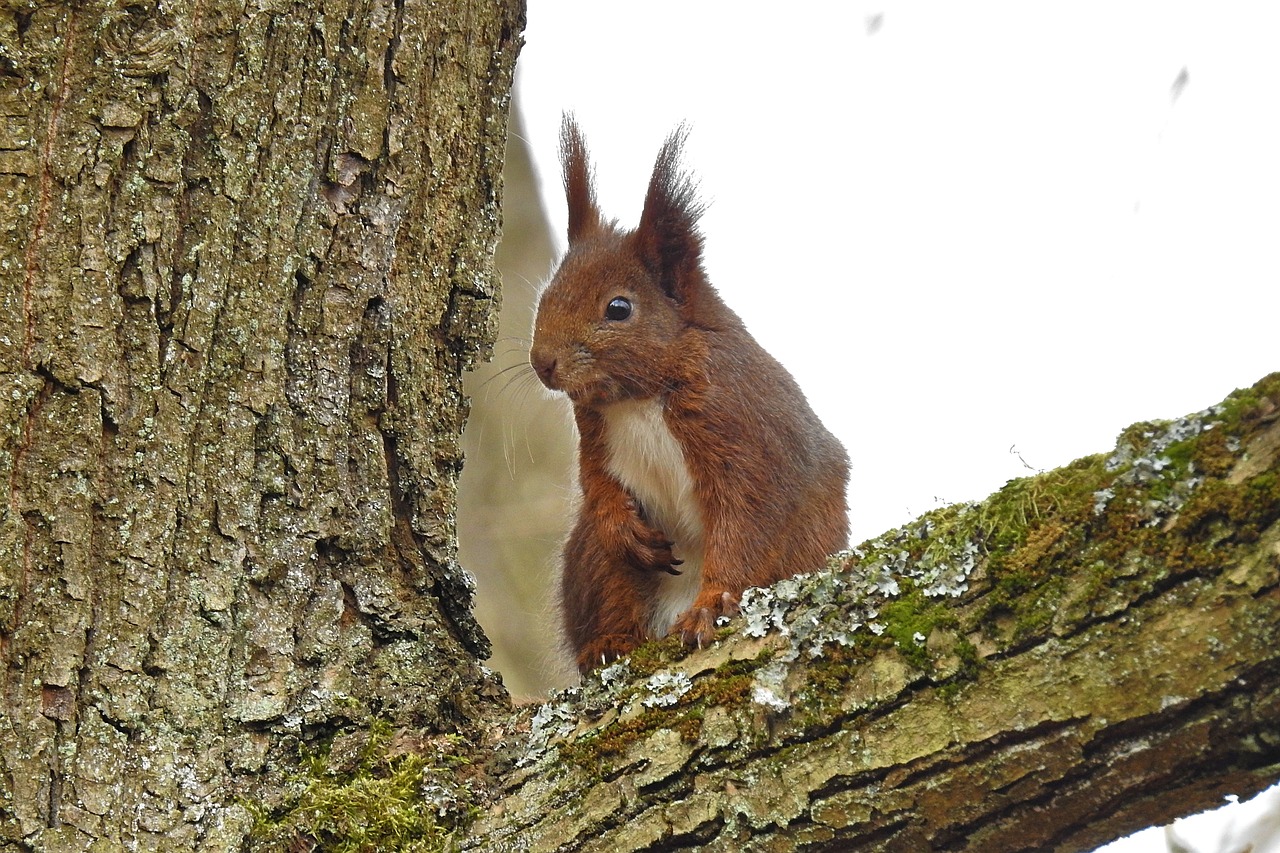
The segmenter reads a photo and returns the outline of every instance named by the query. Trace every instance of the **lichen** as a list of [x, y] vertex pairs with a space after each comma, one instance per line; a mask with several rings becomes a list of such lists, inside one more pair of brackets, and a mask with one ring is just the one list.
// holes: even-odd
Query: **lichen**
[[645, 684], [647, 694], [640, 697], [641, 704], [651, 708], [672, 706], [691, 689], [692, 683], [688, 675], [680, 672], [661, 672], [650, 677]]
[[1101, 515], [1114, 495], [1116, 487], [1137, 486], [1145, 498], [1140, 507], [1146, 525], [1155, 527], [1183, 506], [1190, 495], [1204, 480], [1193, 460], [1197, 437], [1223, 423], [1218, 419], [1226, 410], [1225, 405], [1216, 405], [1197, 413], [1163, 424], [1138, 424], [1125, 431], [1105, 465], [1107, 472], [1118, 472], [1113, 485], [1095, 492], [1094, 515]]
[[752, 702], [776, 712], [790, 710], [791, 700], [786, 684], [788, 670], [784, 661], [776, 661], [760, 669], [753, 679], [751, 696]]
[[533, 763], [544, 754], [554, 739], [562, 738], [572, 732], [576, 724], [577, 718], [571, 703], [573, 696], [572, 691], [563, 691], [560, 701], [549, 701], [538, 706], [531, 722], [527, 750], [517, 763], [522, 766]]

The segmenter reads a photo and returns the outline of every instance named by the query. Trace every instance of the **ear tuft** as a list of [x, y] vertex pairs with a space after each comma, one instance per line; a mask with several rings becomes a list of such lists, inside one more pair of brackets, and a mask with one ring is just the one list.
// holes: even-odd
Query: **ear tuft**
[[600, 228], [602, 220], [596, 204], [592, 173], [585, 141], [571, 113], [566, 112], [563, 116], [560, 140], [564, 185], [568, 209], [568, 239], [570, 246]]
[[682, 124], [669, 136], [660, 150], [649, 185], [641, 219], [634, 235], [642, 262], [658, 276], [665, 291], [679, 301], [685, 301], [694, 282], [701, 279], [701, 259], [703, 240], [696, 223], [706, 208], [698, 199], [696, 185], [691, 176], [680, 169], [680, 159], [688, 128]]

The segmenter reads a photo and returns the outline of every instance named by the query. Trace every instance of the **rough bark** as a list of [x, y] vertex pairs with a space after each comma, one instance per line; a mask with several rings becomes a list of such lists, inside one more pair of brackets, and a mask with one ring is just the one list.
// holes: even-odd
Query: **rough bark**
[[465, 410], [459, 375], [492, 339], [497, 283], [491, 261], [498, 228], [507, 100], [523, 22], [523, 3], [385, 1], [276, 3], [33, 2], [0, 3], [0, 477], [9, 487], [0, 515], [0, 849], [236, 849], [253, 827], [253, 809], [280, 803], [300, 749], [355, 721], [466, 734], [502, 696], [501, 688], [478, 663], [488, 644], [470, 613], [471, 586], [456, 562], [453, 510]]
[[1280, 778], [1280, 373], [1208, 410], [1173, 422], [1135, 425], [1123, 433], [1115, 451], [1010, 484], [982, 504], [945, 508], [859, 547], [824, 573], [783, 582], [746, 600], [743, 615], [711, 649], [685, 656], [669, 642], [649, 647], [504, 725], [494, 766], [501, 778], [494, 802], [463, 846], [466, 850], [1080, 851], [1129, 832], [1218, 804], [1225, 793], [1247, 795]]

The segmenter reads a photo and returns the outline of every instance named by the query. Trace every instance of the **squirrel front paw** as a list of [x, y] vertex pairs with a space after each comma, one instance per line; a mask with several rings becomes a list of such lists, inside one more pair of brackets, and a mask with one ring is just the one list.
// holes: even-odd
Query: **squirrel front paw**
[[676, 558], [673, 553], [674, 543], [669, 540], [663, 532], [652, 527], [637, 514], [630, 517], [624, 532], [625, 540], [624, 544], [628, 562], [639, 569], [665, 572], [674, 575], [682, 574], [677, 568], [683, 561]]
[[708, 646], [714, 640], [717, 620], [721, 617], [732, 617], [739, 613], [739, 598], [726, 590], [718, 593], [700, 594], [691, 607], [675, 621], [669, 633], [679, 637], [687, 646], [701, 648]]
[[576, 662], [580, 673], [584, 675], [594, 669], [608, 664], [628, 654], [638, 646], [639, 642], [636, 637], [622, 634], [600, 636], [586, 644], [578, 651]]

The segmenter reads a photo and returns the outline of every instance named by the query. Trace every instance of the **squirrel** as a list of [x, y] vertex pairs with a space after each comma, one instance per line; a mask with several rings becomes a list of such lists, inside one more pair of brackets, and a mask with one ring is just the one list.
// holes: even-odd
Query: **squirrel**
[[647, 639], [676, 634], [689, 646], [710, 644], [719, 617], [736, 615], [743, 590], [823, 567], [826, 556], [846, 546], [848, 457], [841, 443], [826, 429], [787, 370], [758, 344], [709, 282], [702, 263], [703, 238], [697, 226], [702, 210], [692, 178], [679, 167], [686, 128], [675, 129], [659, 151], [637, 228], [627, 232], [603, 218], [597, 206], [587, 148], [573, 117], [565, 114], [560, 137], [564, 187], [568, 204], [568, 249], [538, 305], [529, 360], [541, 383], [571, 400], [579, 439], [578, 465], [581, 499], [576, 522], [564, 547], [560, 597], [567, 638], [581, 674], [627, 654]]

